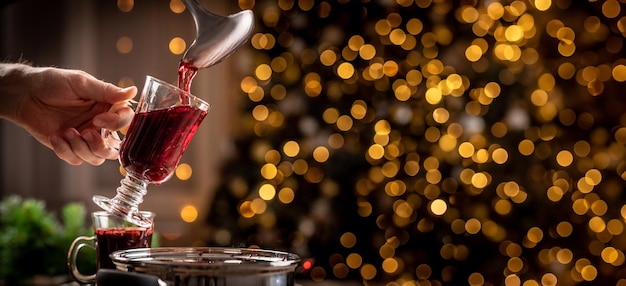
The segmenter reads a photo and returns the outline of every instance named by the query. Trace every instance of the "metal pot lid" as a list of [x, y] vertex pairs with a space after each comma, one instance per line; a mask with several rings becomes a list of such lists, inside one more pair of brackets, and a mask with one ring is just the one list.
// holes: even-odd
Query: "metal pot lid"
[[118, 270], [141, 272], [151, 272], [155, 270], [174, 272], [200, 272], [221, 275], [243, 275], [247, 273], [256, 274], [260, 272], [269, 273], [294, 271], [300, 261], [299, 256], [290, 253], [270, 250], [239, 248], [192, 247], [162, 247], [158, 248], [144, 248], [125, 250], [115, 252], [110, 255]]

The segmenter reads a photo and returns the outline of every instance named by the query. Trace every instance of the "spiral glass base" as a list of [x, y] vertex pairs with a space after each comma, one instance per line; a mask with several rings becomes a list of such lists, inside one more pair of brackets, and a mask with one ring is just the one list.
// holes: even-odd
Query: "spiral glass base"
[[96, 195], [92, 197], [93, 202], [106, 211], [140, 227], [149, 227], [152, 225], [152, 221], [141, 214], [137, 206], [143, 201], [143, 197], [147, 192], [146, 188], [148, 184], [129, 175], [120, 181], [121, 186], [117, 188], [117, 195], [111, 199], [100, 195]]

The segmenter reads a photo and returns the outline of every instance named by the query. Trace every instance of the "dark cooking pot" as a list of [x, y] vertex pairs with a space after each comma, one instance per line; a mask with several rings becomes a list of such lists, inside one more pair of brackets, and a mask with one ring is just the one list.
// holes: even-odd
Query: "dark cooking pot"
[[290, 286], [295, 285], [295, 270], [301, 260], [297, 255], [285, 252], [257, 249], [234, 248], [194, 247], [165, 247], [161, 248], [143, 248], [118, 251], [111, 254], [111, 258], [118, 271], [141, 273], [151, 275], [158, 278], [171, 286], [198, 286], [202, 285], [223, 286], [245, 285], [250, 286]]

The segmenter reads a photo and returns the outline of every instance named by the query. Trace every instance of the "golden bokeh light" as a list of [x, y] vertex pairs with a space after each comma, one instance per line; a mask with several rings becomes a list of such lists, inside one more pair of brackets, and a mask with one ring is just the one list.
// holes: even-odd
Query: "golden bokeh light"
[[198, 212], [196, 207], [192, 205], [187, 205], [182, 208], [180, 212], [180, 216], [182, 220], [188, 223], [194, 222], [198, 217]]
[[182, 1], [183, 0], [170, 0], [169, 6], [171, 11], [174, 13], [178, 14], [183, 13], [186, 9], [186, 7]]
[[290, 188], [282, 188], [278, 193], [278, 197], [281, 202], [285, 204], [288, 204], [294, 201], [295, 195], [294, 191]]
[[186, 163], [181, 163], [176, 167], [175, 174], [176, 178], [183, 181], [189, 180], [192, 176], [193, 171], [191, 165]]
[[117, 6], [120, 11], [125, 12], [129, 12], [133, 9], [134, 5], [134, 0], [118, 0], [117, 2]]
[[300, 147], [298, 143], [295, 141], [287, 141], [283, 146], [283, 151], [285, 154], [286, 155], [290, 157], [293, 157], [297, 156], [300, 151]]
[[273, 199], [275, 197], [276, 191], [275, 187], [273, 185], [267, 184], [263, 184], [259, 189], [259, 197], [264, 200], [268, 201]]
[[172, 54], [179, 55], [185, 52], [187, 45], [184, 39], [183, 39], [179, 37], [175, 37], [170, 40], [169, 45], [169, 49]]
[[133, 41], [130, 37], [124, 36], [123, 36], [119, 38], [118, 39], [116, 43], [116, 48], [119, 53], [123, 54], [127, 54], [131, 52], [133, 48]]

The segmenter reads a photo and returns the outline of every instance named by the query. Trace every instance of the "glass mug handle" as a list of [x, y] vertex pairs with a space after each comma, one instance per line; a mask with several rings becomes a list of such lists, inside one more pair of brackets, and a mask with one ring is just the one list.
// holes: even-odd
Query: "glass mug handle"
[[102, 129], [101, 132], [101, 136], [104, 141], [106, 146], [109, 148], [119, 151], [120, 150], [120, 146], [122, 142], [122, 139], [121, 139], [118, 131], [113, 131], [106, 129]]
[[86, 237], [88, 236], [78, 236], [72, 243], [69, 249], [68, 256], [68, 265], [70, 269], [70, 273], [75, 280], [84, 283], [94, 283], [96, 280], [96, 274], [86, 275], [82, 274], [79, 270], [77, 264], [76, 259], [80, 249], [86, 246], [95, 249], [96, 237], [94, 236]]

